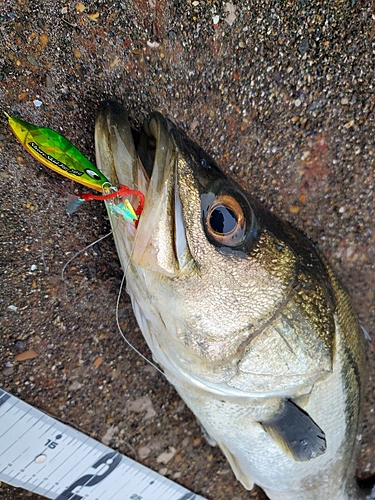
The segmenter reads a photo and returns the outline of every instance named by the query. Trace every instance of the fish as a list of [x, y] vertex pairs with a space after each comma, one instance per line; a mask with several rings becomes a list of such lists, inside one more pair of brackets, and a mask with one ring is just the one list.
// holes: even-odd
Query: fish
[[271, 500], [357, 500], [366, 496], [358, 487], [355, 478], [359, 427], [361, 423], [365, 380], [365, 352], [364, 337], [348, 296], [324, 256], [306, 235], [275, 215], [217, 166], [215, 162], [179, 128], [158, 112], [149, 113], [140, 132], [131, 129], [127, 112], [121, 103], [110, 99], [100, 105], [95, 124], [95, 142], [97, 166], [113, 185], [126, 183], [145, 194], [145, 204], [137, 227], [108, 210], [116, 246], [137, 322], [157, 364], [199, 421], [212, 442], [219, 446], [237, 478], [247, 490], [259, 485]]

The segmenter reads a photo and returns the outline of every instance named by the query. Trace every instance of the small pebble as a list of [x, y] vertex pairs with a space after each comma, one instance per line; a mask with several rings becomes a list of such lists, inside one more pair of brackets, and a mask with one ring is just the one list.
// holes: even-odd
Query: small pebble
[[37, 61], [31, 56], [30, 57], [28, 54], [27, 59], [31, 65], [36, 66], [38, 65]]
[[48, 45], [49, 41], [49, 38], [47, 34], [46, 33], [42, 33], [38, 38], [40, 45], [44, 47]]
[[27, 350], [29, 351], [25, 351], [16, 355], [14, 359], [17, 361], [23, 361], [36, 358], [39, 355], [33, 350]]
[[309, 40], [306, 38], [304, 38], [299, 44], [298, 49], [301, 55], [304, 55], [309, 49]]
[[341, 99], [341, 104], [344, 105], [348, 105], [349, 103], [349, 99], [345, 97]]
[[107, 430], [103, 437], [102, 436], [101, 442], [107, 446], [108, 446], [114, 437], [119, 431], [119, 428], [116, 426], [110, 426]]
[[97, 12], [98, 13], [88, 14], [87, 17], [92, 21], [97, 22], [99, 17], [99, 13]]
[[300, 207], [296, 205], [290, 205], [289, 208], [289, 212], [293, 214], [298, 214], [300, 211]]
[[35, 99], [33, 102], [33, 103], [35, 107], [39, 107], [42, 106], [43, 103], [39, 99]]
[[149, 46], [151, 48], [156, 48], [160, 46], [160, 44], [158, 42], [154, 41], [147, 41], [147, 46]]
[[12, 311], [16, 312], [18, 311], [18, 307], [14, 305], [9, 305], [8, 308], [9, 309]]
[[85, 5], [83, 3], [79, 2], [80, 3], [77, 3], [75, 7], [78, 12], [81, 13], [86, 9]]
[[78, 59], [82, 57], [82, 53], [81, 52], [78, 48], [74, 48], [73, 51], [73, 53], [74, 57]]
[[224, 6], [224, 11], [228, 13], [224, 21], [231, 26], [232, 26], [236, 19], [236, 6], [231, 2], [226, 2]]
[[145, 446], [138, 448], [138, 455], [141, 460], [145, 459], [146, 458], [151, 454], [151, 450], [149, 447]]
[[175, 455], [177, 450], [173, 447], [169, 447], [169, 451], [168, 452], [164, 452], [159, 455], [156, 460], [159, 463], [167, 464], [174, 456]]
[[71, 385], [68, 388], [69, 391], [74, 391], [80, 389], [82, 386], [82, 384], [77, 381], [73, 381]]
[[97, 368], [98, 367], [102, 364], [103, 360], [103, 357], [101, 356], [99, 356], [94, 360], [93, 365], [93, 366]]
[[157, 415], [152, 405], [151, 397], [147, 395], [138, 398], [133, 401], [127, 401], [126, 405], [126, 409], [133, 412], [138, 413], [146, 411], [145, 420], [152, 418]]
[[50, 89], [54, 89], [55, 86], [52, 78], [48, 73], [46, 76], [45, 83], [47, 88]]
[[31, 271], [35, 271], [37, 268], [38, 267], [34, 264], [32, 265], [31, 265], [30, 269]]

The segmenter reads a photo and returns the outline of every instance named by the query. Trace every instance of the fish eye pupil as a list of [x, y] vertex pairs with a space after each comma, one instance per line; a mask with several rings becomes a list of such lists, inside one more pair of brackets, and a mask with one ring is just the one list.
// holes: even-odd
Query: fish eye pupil
[[246, 217], [243, 209], [236, 197], [226, 193], [215, 194], [210, 192], [206, 194], [202, 194], [201, 199], [202, 219], [203, 227], [209, 240], [213, 245], [223, 247], [238, 247], [246, 237], [247, 225]]
[[226, 234], [232, 232], [236, 228], [237, 224], [237, 218], [234, 212], [229, 208], [223, 205], [219, 205], [214, 209], [210, 215], [210, 223], [211, 229], [215, 232], [219, 234]]

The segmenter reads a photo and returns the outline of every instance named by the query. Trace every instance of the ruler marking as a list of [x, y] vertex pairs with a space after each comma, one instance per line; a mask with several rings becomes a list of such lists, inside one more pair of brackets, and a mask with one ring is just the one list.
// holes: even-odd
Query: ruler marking
[[[2, 418], [6, 417], [7, 416], [6, 414], [15, 408], [16, 409], [16, 414], [14, 415], [11, 416], [14, 417], [18, 414], [17, 413], [21, 413], [23, 412], [19, 409], [14, 407], [18, 406], [15, 404], [10, 408], [9, 408]], [[1, 435], [0, 433], [0, 439], [1, 439], [3, 435], [7, 433], [11, 428], [12, 427], [7, 427]], [[15, 425], [19, 422], [18, 421], [13, 424], [14, 425]]]
[[[113, 492], [113, 498], [117, 498], [116, 497], [117, 492], [122, 492], [122, 499], [125, 492], [124, 493], [125, 486], [128, 490], [132, 482], [132, 477], [126, 476], [127, 471], [132, 472], [132, 467], [125, 463], [125, 459], [128, 457], [122, 457], [123, 459], [119, 466], [111, 473], [113, 474], [111, 478], [114, 484], [118, 484], [118, 490]], [[106, 484], [104, 480], [103, 482], [98, 484], [93, 491], [98, 498], [102, 498], [102, 496], [106, 490]]]
[[[121, 492], [123, 492], [124, 487], [126, 484], [127, 483], [123, 484], [113, 493], [113, 498], [114, 500], [116, 499], [116, 495]], [[97, 497], [100, 498], [100, 497], [101, 496]], [[123, 496], [121, 497], [124, 498]], [[121, 494], [123, 495], [123, 493]]]
[[[125, 462], [130, 459], [123, 457], [123, 460], [119, 467], [114, 470], [111, 479], [114, 483], [118, 483], [118, 490], [112, 493], [114, 498], [116, 498], [117, 491], [121, 491], [122, 496], [121, 499], [123, 500], [124, 496], [124, 492], [125, 488], [127, 493], [131, 486], [133, 489], [133, 470], [131, 466]], [[100, 498], [102, 498], [106, 491], [107, 486], [104, 480], [102, 483], [97, 485], [96, 489], [92, 491]], [[126, 475], [128, 471], [132, 474]], [[118, 477], [118, 480], [115, 479]]]
[[[81, 494], [81, 490], [85, 487], [90, 487], [94, 486], [102, 481], [107, 478], [116, 467], [120, 464], [122, 460], [122, 456], [117, 452], [111, 450], [110, 452], [105, 454], [98, 460], [91, 464], [89, 468], [84, 471], [85, 473], [90, 472], [81, 477], [79, 477], [66, 489], [63, 492], [56, 500], [61, 500], [69, 498], [69, 494], [74, 492], [79, 486], [80, 488], [77, 494]], [[98, 470], [101, 471], [101, 469], [97, 469], [102, 465], [107, 465], [108, 467], [103, 474], [97, 474]], [[96, 469], [92, 472], [88, 469]]]
[[11, 396], [8, 394], [2, 391], [0, 393], [0, 406], [1, 406], [9, 399], [10, 399]]
[[[161, 481], [156, 489], [155, 494], [158, 494], [158, 497], [154, 499], [156, 500], [159, 499], [164, 500], [165, 496], [165, 492], [157, 491], [161, 489], [159, 488], [165, 487], [170, 488], [169, 481], [168, 479], [167, 481], [166, 481], [162, 483]], [[170, 493], [172, 494], [172, 497], [170, 498], [173, 498], [173, 494], [176, 492], [172, 490]], [[168, 478], [163, 478], [166, 479]]]
[[[15, 427], [21, 423], [21, 425], [23, 425], [31, 420], [32, 417], [26, 413], [23, 413], [19, 420], [15, 421], [10, 427], [8, 427], [0, 437], [0, 439], [6, 434], [7, 434], [13, 430], [14, 430]], [[17, 413], [22, 412], [22, 410], [18, 410], [15, 415], [12, 415], [13, 418], [17, 416]], [[28, 428], [25, 432], [25, 433], [28, 432]], [[22, 436], [23, 435], [19, 436], [22, 437]]]
[[16, 438], [15, 441], [11, 442], [11, 443], [8, 447], [3, 450], [2, 455], [5, 455], [8, 450], [13, 447], [15, 447], [13, 446], [21, 440], [18, 438]]
[[[63, 458], [63, 454], [67, 452], [68, 452], [70, 457], [71, 457], [72, 453], [68, 450], [68, 446], [64, 446], [59, 449], [58, 450], [49, 460], [49, 465], [55, 465], [51, 463], [57, 460], [60, 460], [60, 462], [57, 462], [56, 467], [52, 470], [50, 471], [50, 475], [53, 475], [58, 468], [61, 467], [61, 459], [62, 457], [64, 462], [66, 461], [68, 457], [67, 458]], [[72, 441], [74, 440], [70, 440], [70, 444]], [[64, 442], [60, 443], [63, 444], [63, 443]]]
[[[35, 455], [29, 462], [29, 463], [25, 465], [25, 468], [31, 467], [35, 462], [36, 457], [44, 454], [49, 451], [49, 448], [45, 446], [44, 450], [43, 450]], [[49, 458], [48, 463], [49, 465], [54, 459], [56, 455], [55, 455], [46, 458]], [[64, 451], [64, 448], [61, 449], [61, 450], [56, 453], [59, 454], [63, 451]], [[58, 431], [55, 432], [55, 433], [56, 434]]]
[[[77, 441], [75, 442], [79, 445], [78, 446], [72, 453], [69, 458], [73, 463], [69, 463], [68, 464], [69, 460], [65, 460], [64, 465], [67, 465], [69, 468], [64, 474], [61, 478], [61, 481], [65, 480], [65, 477], [70, 474], [72, 470], [76, 468], [76, 462], [77, 458], [75, 458], [76, 454], [81, 455], [83, 451], [85, 453], [81, 459], [80, 457], [80, 461], [83, 461], [85, 457], [89, 454], [91, 450], [89, 446], [85, 444], [87, 440], [85, 442], [81, 443]], [[83, 471], [76, 475], [82, 474], [87, 469], [83, 469], [81, 470]], [[86, 464], [84, 468], [87, 468]]]
[[0, 427], [2, 431], [0, 438], [0, 480], [45, 496], [52, 500], [206, 500], [181, 486], [127, 457], [111, 449], [79, 431], [59, 421], [0, 389]]
[[[63, 481], [65, 481], [67, 476], [71, 473], [73, 469], [77, 469], [77, 465], [78, 464], [74, 463], [73, 464], [69, 464], [69, 468], [64, 474], [61, 478], [60, 484], [63, 484]], [[79, 473], [74, 474], [73, 478], [79, 478], [82, 474], [86, 473], [88, 468], [91, 468], [85, 464], [84, 467]], [[90, 453], [92, 449], [90, 446], [86, 445], [87, 451], [84, 456], [79, 460], [83, 462], [85, 457]], [[70, 479], [65, 486], [61, 486], [66, 490], [69, 489], [70, 485], [74, 482], [74, 479]], [[82, 443], [75, 451], [75, 455], [80, 449], [85, 447], [84, 444], [86, 443]], [[74, 457], [74, 455], [71, 455], [71, 459], [75, 462]], [[91, 439], [86, 436], [86, 440]], [[67, 463], [66, 461], [65, 464]]]
[[[65, 487], [65, 489], [67, 488], [72, 481], [72, 479], [69, 479], [69, 475], [75, 467], [74, 463], [72, 467], [68, 460], [66, 460], [63, 464], [64, 467], [65, 465], [65, 469], [60, 470], [60, 474], [59, 481], [54, 481], [58, 483], [57, 485], [60, 489]], [[53, 470], [54, 475], [59, 469], [60, 468], [61, 469], [61, 465], [57, 467]], [[85, 471], [84, 470], [80, 472], [82, 473], [81, 474]], [[73, 476], [76, 477], [77, 475]]]

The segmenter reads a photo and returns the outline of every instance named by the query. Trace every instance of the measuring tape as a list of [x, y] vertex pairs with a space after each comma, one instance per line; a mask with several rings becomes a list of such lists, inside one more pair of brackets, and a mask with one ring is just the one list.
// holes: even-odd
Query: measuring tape
[[12, 395], [0, 389], [0, 480], [13, 486], [22, 488], [54, 500], [203, 500], [205, 499], [129, 458], [115, 451], [69, 426], [60, 422]]

